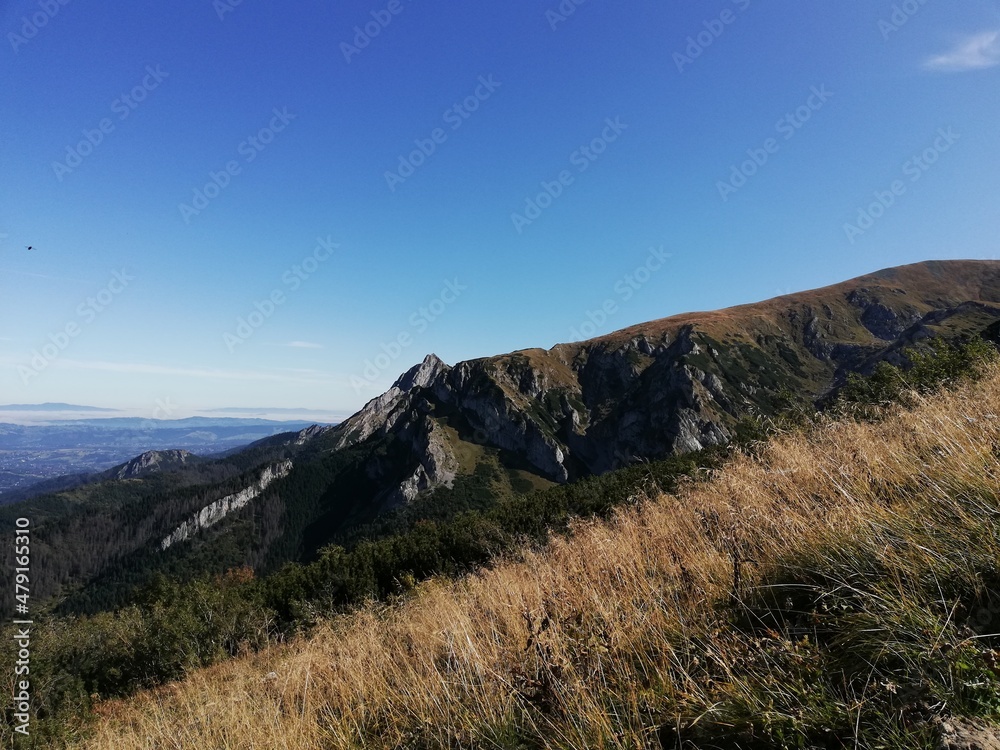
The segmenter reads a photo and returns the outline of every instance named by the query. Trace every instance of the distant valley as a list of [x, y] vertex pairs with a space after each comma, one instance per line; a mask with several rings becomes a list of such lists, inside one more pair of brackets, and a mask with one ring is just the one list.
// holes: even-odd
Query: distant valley
[[[0, 416], [0, 505], [29, 497], [32, 487], [43, 481], [66, 477], [63, 483], [37, 489], [51, 491], [70, 487], [83, 481], [86, 475], [107, 470], [148, 451], [183, 450], [202, 456], [224, 453], [276, 434], [303, 429], [314, 423], [310, 421], [281, 421], [225, 417], [196, 417], [178, 420], [157, 420], [128, 417], [72, 419], [33, 424], [7, 424]], [[107, 413], [99, 409], [62, 404], [0, 406], [0, 414], [39, 414], [46, 410], [60, 416], [68, 412], [79, 414], [91, 410], [96, 413]]]

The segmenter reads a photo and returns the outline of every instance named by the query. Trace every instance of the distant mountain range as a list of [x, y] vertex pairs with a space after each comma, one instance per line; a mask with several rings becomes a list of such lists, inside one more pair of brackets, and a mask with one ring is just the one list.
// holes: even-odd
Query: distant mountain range
[[97, 407], [67, 404], [63, 403], [45, 403], [43, 404], [16, 404], [0, 405], [0, 412], [6, 411], [45, 412], [114, 412], [118, 410]]
[[[325, 421], [334, 416], [334, 412], [330, 410], [301, 408], [267, 407], [227, 407], [200, 410], [199, 415], [211, 419], [219, 419], [213, 415], [237, 415], [241, 418], [273, 419], [280, 416], [313, 419], [318, 415], [323, 416]], [[91, 413], [100, 414], [125, 414], [128, 410], [62, 403], [44, 403], [42, 404], [14, 404], [0, 405], [0, 422], [4, 413], [50, 415], [55, 418], [61, 414], [74, 415], [66, 419], [76, 420], [80, 418], [76, 415]]]
[[303, 408], [251, 408], [227, 407], [225, 408], [220, 408], [204, 410], [203, 413], [208, 414], [282, 414], [295, 415], [314, 414], [318, 410]]
[[101, 472], [146, 451], [184, 450], [206, 456], [225, 453], [273, 435], [303, 429], [314, 423], [310, 420], [276, 421], [254, 418], [202, 417], [174, 420], [155, 420], [132, 417], [94, 417], [62, 420], [57, 409], [46, 413], [50, 416], [42, 422], [27, 424], [6, 424], [0, 409], [0, 504], [22, 500], [42, 493], [58, 491], [101, 479]]
[[166, 420], [135, 417], [116, 417], [55, 420], [48, 422], [49, 425], [62, 425], [114, 430], [127, 429], [136, 429], [153, 431], [190, 429], [194, 428], [217, 427], [233, 428], [238, 427], [286, 427], [291, 424], [302, 424], [305, 420], [277, 421], [253, 417], [245, 418], [196, 416], [187, 418]]
[[[41, 598], [72, 586], [77, 593], [67, 606], [84, 608], [115, 600], [156, 570], [215, 571], [246, 564], [265, 574], [288, 561], [309, 559], [322, 545], [392, 509], [472, 493], [517, 493], [564, 483], [645, 461], [728, 442], [744, 417], [774, 414], [791, 405], [809, 406], [839, 387], [851, 372], [869, 372], [881, 361], [904, 362], [906, 348], [932, 337], [1000, 339], [1000, 261], [944, 261], [888, 269], [830, 287], [723, 310], [682, 315], [642, 324], [588, 341], [520, 351], [448, 365], [432, 354], [399, 378], [391, 388], [341, 424], [269, 436], [244, 449], [210, 461], [192, 461], [177, 455], [148, 457], [118, 478], [39, 498], [0, 511], [0, 526], [12, 512], [36, 517], [32, 548], [58, 562], [46, 563], [32, 589]], [[184, 425], [189, 430], [201, 427], [200, 417]]]

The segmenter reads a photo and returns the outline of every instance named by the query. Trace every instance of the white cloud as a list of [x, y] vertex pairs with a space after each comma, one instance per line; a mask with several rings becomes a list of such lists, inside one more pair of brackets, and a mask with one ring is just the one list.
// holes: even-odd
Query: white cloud
[[294, 377], [278, 373], [253, 370], [232, 370], [194, 367], [184, 368], [138, 363], [84, 361], [59, 358], [51, 364], [59, 369], [104, 371], [124, 374], [159, 375], [205, 379], [240, 381], [263, 381], [312, 385], [348, 385], [349, 381], [318, 373], [313, 377]]
[[303, 375], [315, 375], [320, 376], [324, 374], [320, 371], [313, 368], [299, 368], [277, 367], [273, 367], [274, 371], [293, 373]]
[[1000, 31], [995, 30], [976, 34], [962, 39], [951, 49], [945, 53], [933, 56], [924, 62], [925, 69], [947, 72], [961, 72], [989, 68], [1000, 64]]
[[311, 342], [303, 341], [292, 341], [285, 346], [292, 348], [319, 349], [325, 348], [320, 344]]
[[39, 278], [47, 280], [62, 281], [67, 281], [84, 284], [91, 284], [92, 282], [82, 279], [67, 277], [54, 276], [50, 275], [30, 272], [25, 272], [6, 269], [2, 269], [5, 274], [13, 274], [35, 278]]

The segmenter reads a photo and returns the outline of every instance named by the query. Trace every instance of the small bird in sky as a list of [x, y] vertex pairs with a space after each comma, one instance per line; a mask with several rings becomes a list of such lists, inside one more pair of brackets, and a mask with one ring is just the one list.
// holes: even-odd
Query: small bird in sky
[[27, 246], [27, 248], [26, 249], [30, 251], [34, 250], [34, 247], [32, 246]]

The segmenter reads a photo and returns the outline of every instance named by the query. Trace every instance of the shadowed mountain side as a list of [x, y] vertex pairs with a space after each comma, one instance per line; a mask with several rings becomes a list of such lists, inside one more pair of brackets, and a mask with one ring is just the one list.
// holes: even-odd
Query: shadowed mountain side
[[532, 472], [558, 483], [639, 461], [727, 442], [738, 419], [752, 413], [770, 414], [791, 402], [810, 403], [841, 383], [848, 372], [869, 370], [881, 359], [899, 360], [901, 349], [930, 336], [978, 336], [1000, 319], [1000, 261], [941, 261], [889, 269], [826, 288], [718, 311], [687, 314], [641, 324], [589, 341], [558, 345], [549, 350], [531, 349], [447, 366], [433, 355], [401, 377], [394, 386], [341, 425], [326, 431], [336, 449], [359, 444], [374, 436], [392, 434], [411, 444], [413, 457], [410, 477], [396, 489], [393, 501], [409, 500], [428, 487], [449, 484], [462, 469], [460, 443], [484, 444], [517, 456]]

